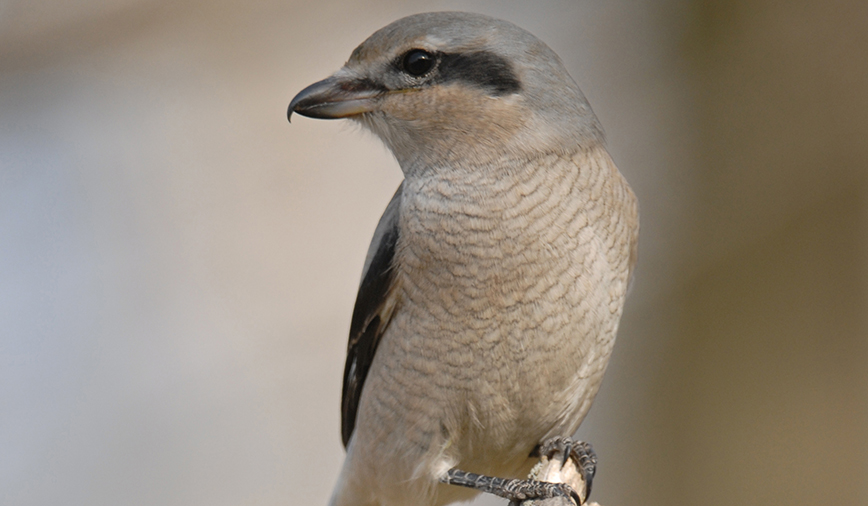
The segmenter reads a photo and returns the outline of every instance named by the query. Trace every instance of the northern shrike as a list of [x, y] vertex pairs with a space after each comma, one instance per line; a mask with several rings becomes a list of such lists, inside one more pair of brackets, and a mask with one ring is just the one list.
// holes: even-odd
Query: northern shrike
[[[367, 256], [351, 323], [342, 399], [342, 433], [347, 455], [331, 501], [331, 506], [435, 506], [468, 499], [479, 491], [451, 485], [470, 485], [491, 491], [502, 482], [485, 476], [526, 477], [535, 449], [576, 431], [596, 394], [610, 356], [636, 256], [638, 217], [636, 197], [606, 151], [602, 129], [590, 106], [556, 54], [536, 37], [511, 23], [476, 14], [447, 12], [412, 15], [380, 29], [354, 50], [346, 64], [331, 77], [307, 87], [292, 100], [288, 111], [315, 118], [351, 118], [371, 130], [389, 147], [405, 176], [377, 226]], [[533, 483], [524, 482], [519, 496], [534, 495]]]

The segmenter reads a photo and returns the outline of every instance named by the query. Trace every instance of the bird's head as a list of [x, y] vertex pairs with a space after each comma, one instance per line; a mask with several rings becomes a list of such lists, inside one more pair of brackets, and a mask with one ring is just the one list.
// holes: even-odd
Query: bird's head
[[288, 112], [316, 118], [350, 118], [358, 121], [378, 135], [393, 152], [406, 173], [442, 164], [485, 165], [503, 157], [528, 158], [541, 154], [572, 152], [583, 145], [602, 141], [601, 128], [588, 103], [556, 54], [532, 34], [510, 23], [478, 14], [455, 12], [416, 14], [399, 20], [376, 32], [354, 50], [346, 64], [333, 75], [304, 89], [291, 101]]

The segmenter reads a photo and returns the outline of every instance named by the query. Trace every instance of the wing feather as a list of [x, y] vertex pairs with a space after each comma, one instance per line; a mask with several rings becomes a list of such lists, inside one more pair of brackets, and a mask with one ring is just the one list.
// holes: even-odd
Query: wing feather
[[364, 383], [381, 337], [390, 322], [395, 306], [395, 273], [394, 266], [395, 252], [399, 234], [399, 211], [403, 182], [397, 190], [380, 219], [369, 247], [351, 322], [342, 394], [342, 441], [346, 447], [354, 429], [359, 402]]

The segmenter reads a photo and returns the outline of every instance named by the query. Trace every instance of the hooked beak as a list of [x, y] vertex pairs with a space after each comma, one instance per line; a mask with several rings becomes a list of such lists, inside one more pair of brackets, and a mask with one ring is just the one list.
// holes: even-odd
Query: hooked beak
[[294, 112], [307, 117], [322, 119], [331, 119], [344, 118], [369, 112], [375, 110], [377, 98], [388, 92], [385, 88], [368, 79], [357, 79], [341, 76], [332, 76], [305, 88], [294, 97], [288, 107], [287, 117], [291, 122], [291, 117]]

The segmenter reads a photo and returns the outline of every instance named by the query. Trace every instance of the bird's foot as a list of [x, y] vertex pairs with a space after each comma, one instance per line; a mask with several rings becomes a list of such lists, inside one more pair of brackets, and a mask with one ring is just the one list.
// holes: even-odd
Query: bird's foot
[[584, 495], [584, 501], [587, 501], [591, 491], [592, 482], [596, 471], [597, 457], [592, 447], [589, 443], [580, 441], [575, 441], [567, 437], [556, 436], [546, 440], [533, 451], [532, 456], [544, 456], [551, 460], [559, 453], [562, 455], [562, 465], [566, 464], [568, 459], [572, 457], [581, 475], [585, 486]]
[[569, 498], [578, 506], [582, 504], [581, 498], [569, 485], [562, 483], [552, 483], [533, 480], [509, 479], [492, 477], [463, 471], [453, 468], [439, 481], [443, 483], [473, 488], [480, 491], [493, 494], [508, 499], [512, 505], [530, 499], [544, 499], [556, 497], [562, 497]]

